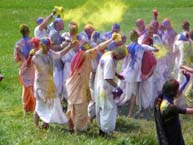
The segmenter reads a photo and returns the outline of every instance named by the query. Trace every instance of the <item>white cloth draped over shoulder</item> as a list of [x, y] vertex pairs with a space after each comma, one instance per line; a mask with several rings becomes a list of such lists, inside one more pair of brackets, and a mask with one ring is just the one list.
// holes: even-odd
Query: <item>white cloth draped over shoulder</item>
[[[119, 85], [122, 89], [123, 90], [123, 94], [121, 96], [120, 101], [118, 104], [118, 105], [122, 105], [129, 101], [132, 95], [134, 95], [137, 97], [136, 102], [137, 100], [137, 105], [147, 107], [145, 106], [149, 106], [149, 102], [147, 101], [151, 100], [152, 97], [151, 96], [143, 97], [143, 95], [139, 93], [139, 88], [142, 81], [141, 76], [141, 68], [144, 51], [153, 51], [155, 48], [152, 47], [144, 44], [139, 44], [134, 42], [127, 46], [128, 50], [129, 53], [127, 57], [125, 57], [123, 61], [121, 73], [124, 77], [125, 79], [119, 81]], [[152, 86], [147, 86], [150, 87]], [[135, 48], [135, 52], [134, 50]]]
[[[53, 60], [59, 58], [59, 56], [52, 52], [48, 52], [48, 54], [43, 54], [40, 49], [33, 57], [32, 60], [35, 65], [36, 70], [35, 71], [35, 77], [34, 88], [36, 99], [36, 106], [35, 110], [39, 116], [41, 120], [42, 120], [47, 123], [54, 123], [63, 124], [67, 123], [67, 118], [62, 109], [61, 103], [57, 93], [53, 78]], [[47, 102], [46, 103], [44, 99], [45, 97], [47, 98]]]

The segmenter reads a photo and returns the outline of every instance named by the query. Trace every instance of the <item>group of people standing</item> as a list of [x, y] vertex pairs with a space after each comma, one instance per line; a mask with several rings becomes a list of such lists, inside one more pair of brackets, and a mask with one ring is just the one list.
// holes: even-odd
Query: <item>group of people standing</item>
[[[192, 60], [192, 54], [193, 38], [193, 31], [189, 31], [189, 25], [188, 21], [184, 21], [182, 27], [184, 31], [177, 35], [172, 27], [169, 19], [167, 18], [160, 24], [157, 19], [158, 13], [155, 9], [153, 15], [153, 19], [146, 27], [143, 19], [136, 19], [136, 29], [131, 30], [129, 34], [130, 43], [126, 45], [127, 37], [120, 32], [120, 24], [114, 23], [111, 31], [102, 33], [95, 30], [94, 26], [90, 24], [86, 24], [83, 32], [79, 33], [78, 24], [72, 20], [68, 26], [68, 32], [60, 34], [64, 29], [64, 21], [53, 11], [50, 15], [45, 18], [38, 18], [36, 27], [34, 30], [34, 38], [30, 38], [30, 32], [29, 27], [25, 24], [20, 25], [20, 30], [22, 37], [16, 44], [14, 50], [14, 57], [16, 62], [20, 62], [19, 75], [19, 79], [23, 88], [22, 96], [23, 102], [23, 107], [25, 112], [34, 112], [34, 117], [35, 125], [39, 127], [39, 118], [43, 121], [42, 127], [47, 128], [50, 123], [55, 123], [64, 124], [68, 122], [70, 132], [77, 132], [85, 130], [89, 121], [96, 117], [96, 120], [100, 130], [100, 135], [110, 134], [114, 131], [116, 123], [117, 113], [117, 106], [122, 105], [129, 102], [129, 117], [134, 117], [136, 105], [139, 113], [153, 107], [155, 99], [163, 91], [165, 82], [171, 79], [178, 78], [180, 83], [185, 80], [181, 74], [180, 69], [188, 70], [183, 64], [191, 66]], [[183, 97], [179, 97], [175, 103], [181, 107], [186, 105]], [[67, 104], [66, 114], [64, 114], [61, 103], [66, 100]], [[123, 59], [120, 73], [117, 72], [118, 61]], [[53, 17], [55, 17], [53, 22], [49, 23]]]

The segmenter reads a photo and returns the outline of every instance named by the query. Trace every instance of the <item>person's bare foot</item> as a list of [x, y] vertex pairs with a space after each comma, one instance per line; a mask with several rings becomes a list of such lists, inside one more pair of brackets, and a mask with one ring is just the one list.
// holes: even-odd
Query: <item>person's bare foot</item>
[[43, 129], [48, 129], [49, 128], [49, 124], [44, 122], [43, 121], [42, 128]]

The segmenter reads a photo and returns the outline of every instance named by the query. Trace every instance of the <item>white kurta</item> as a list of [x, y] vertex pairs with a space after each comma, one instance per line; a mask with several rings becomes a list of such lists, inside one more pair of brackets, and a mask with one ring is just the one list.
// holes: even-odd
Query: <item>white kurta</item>
[[[54, 59], [53, 65], [54, 69], [53, 70], [53, 74], [54, 80], [58, 94], [60, 98], [62, 97], [63, 87], [63, 81], [60, 80], [63, 80], [63, 69], [64, 65], [61, 59], [62, 58], [56, 58], [58, 59]], [[52, 43], [52, 44], [56, 45], [60, 45], [62, 42], [63, 38], [61, 36], [59, 31], [58, 31], [54, 28], [52, 29], [51, 29], [49, 33], [49, 37]]]
[[189, 56], [192, 55], [191, 46], [191, 45], [189, 41], [184, 41], [176, 40], [174, 44], [173, 49], [175, 56], [175, 72], [177, 76], [176, 77], [179, 82], [182, 82], [184, 80], [183, 76], [180, 71], [180, 69], [179, 69], [181, 64], [189, 65], [191, 65], [187, 63], [186, 60], [186, 58], [187, 60]]
[[172, 74], [174, 66], [174, 60], [173, 45], [175, 40], [176, 34], [176, 32], [172, 29], [168, 30], [165, 30], [163, 34], [162, 39], [163, 44], [167, 47], [169, 51], [168, 52], [166, 60], [167, 58], [167, 69], [168, 71], [166, 75], [168, 75], [167, 78], [168, 79], [169, 79], [173, 78]]
[[98, 66], [97, 71], [95, 78], [95, 87], [94, 94], [96, 105], [96, 117], [97, 123], [102, 131], [106, 132], [107, 133], [111, 133], [115, 128], [117, 112], [117, 107], [112, 94], [113, 86], [112, 86], [104, 79], [114, 79], [116, 70], [116, 64], [113, 59], [111, 55], [106, 53], [106, 54], [103, 55], [100, 61]]
[[45, 37], [48, 37], [48, 33], [46, 29], [43, 29], [41, 32], [39, 28], [40, 26], [39, 25], [35, 27], [37, 28], [34, 29], [34, 37], [39, 38], [37, 39], [41, 39]]
[[[153, 107], [153, 103], [152, 102], [154, 101], [153, 80], [153, 75], [151, 76], [145, 80], [141, 81], [139, 87], [139, 96], [137, 98], [136, 102], [139, 107], [139, 111], [141, 111], [143, 109], [147, 109], [149, 107]], [[138, 38], [138, 43], [141, 44], [146, 36], [146, 34], [144, 34]]]
[[157, 62], [156, 67], [153, 74], [154, 78], [153, 79], [153, 92], [154, 98], [158, 96], [161, 93], [163, 85], [168, 78], [169, 75], [167, 63], [167, 51], [168, 51], [166, 47], [164, 46], [162, 41], [159, 35], [155, 34], [153, 36], [153, 45], [159, 49], [158, 56], [155, 52], [155, 54], [157, 57]]
[[67, 98], [68, 94], [67, 96], [66, 84], [66, 81], [70, 74], [70, 67], [72, 58], [75, 56], [76, 52], [75, 51], [71, 49], [67, 54], [62, 57], [62, 60], [64, 64], [63, 75], [63, 95], [62, 95], [66, 100]]
[[[180, 70], [180, 65], [183, 64], [191, 66], [189, 65], [191, 65], [190, 60], [191, 60], [190, 57], [192, 56], [193, 52], [192, 47], [189, 41], [184, 41], [176, 40], [174, 44], [173, 50], [175, 55], [175, 67], [174, 72], [175, 70], [177, 80], [181, 83], [183, 83], [185, 79], [185, 78], [181, 71]], [[175, 99], [175, 104], [179, 106], [184, 107], [186, 106], [186, 101], [185, 96], [184, 94], [179, 97]], [[186, 91], [186, 90], [187, 89], [183, 90]]]
[[[119, 105], [121, 105], [127, 102], [131, 97], [133, 95], [137, 97], [136, 100], [139, 107], [144, 106], [149, 106], [149, 102], [144, 100], [151, 100], [152, 97], [149, 97], [148, 95], [144, 97], [143, 95], [139, 95], [139, 89], [141, 82], [142, 84], [141, 73], [141, 68], [144, 51], [151, 51], [155, 49], [155, 48], [152, 47], [147, 45], [141, 45], [137, 43], [132, 43], [127, 47], [128, 49], [129, 55], [123, 60], [122, 69], [122, 73], [121, 73], [124, 77], [125, 79], [119, 81], [119, 86], [122, 88], [123, 92], [120, 99]], [[133, 51], [133, 49], [135, 49], [135, 53], [131, 51]], [[135, 57], [133, 58], [132, 59], [132, 54]], [[149, 85], [148, 87], [150, 87]]]
[[[36, 98], [36, 106], [35, 110], [39, 116], [41, 120], [42, 120], [47, 123], [56, 123], [63, 124], [67, 123], [67, 118], [62, 109], [61, 103], [57, 93], [56, 88], [54, 84], [53, 75], [53, 59], [57, 58], [58, 56], [50, 52], [46, 55], [47, 54], [42, 54], [41, 51], [39, 51], [33, 56], [32, 60], [34, 63], [36, 68], [35, 75], [34, 90]], [[45, 103], [44, 99], [42, 98], [47, 97], [49, 98], [47, 103]]]

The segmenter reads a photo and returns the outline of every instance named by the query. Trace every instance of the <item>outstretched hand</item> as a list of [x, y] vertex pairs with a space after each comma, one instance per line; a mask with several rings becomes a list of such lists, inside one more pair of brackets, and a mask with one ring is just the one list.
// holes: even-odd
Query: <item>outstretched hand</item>
[[190, 79], [190, 75], [191, 77], [190, 73], [184, 70], [182, 72], [186, 79], [186, 81], [189, 81]]
[[120, 75], [121, 74], [116, 73], [117, 78], [121, 80], [124, 80], [125, 79], [124, 76]]
[[114, 99], [119, 98], [122, 94], [123, 92], [121, 88], [120, 87], [116, 87], [115, 90], [114, 88], [112, 92]]
[[56, 13], [56, 11], [55, 7], [52, 11], [52, 12], [53, 17]]

